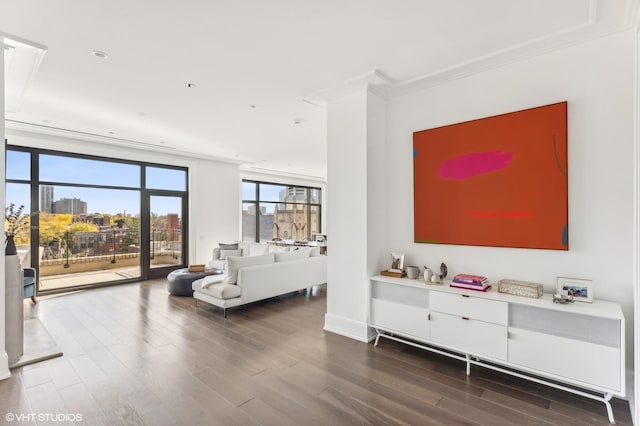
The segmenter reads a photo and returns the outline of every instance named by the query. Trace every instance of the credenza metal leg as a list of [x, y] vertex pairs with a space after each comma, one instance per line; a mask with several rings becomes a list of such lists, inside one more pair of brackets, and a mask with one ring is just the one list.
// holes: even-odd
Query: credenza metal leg
[[471, 365], [470, 360], [471, 362], [471, 356], [468, 354], [465, 355], [466, 359], [466, 375], [469, 376], [470, 376], [471, 370], [470, 372]]
[[611, 424], [615, 424], [615, 420], [610, 402], [610, 401], [613, 396], [613, 394], [609, 393], [605, 395], [603, 401], [606, 407], [609, 420]]

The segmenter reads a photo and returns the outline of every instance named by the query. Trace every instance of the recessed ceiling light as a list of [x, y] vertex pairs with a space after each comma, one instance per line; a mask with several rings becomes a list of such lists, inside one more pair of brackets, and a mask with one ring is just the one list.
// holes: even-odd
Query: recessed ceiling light
[[109, 58], [108, 57], [108, 55], [106, 52], [100, 51], [94, 50], [96, 51], [92, 51], [91, 54], [98, 58], [105, 59]]
[[193, 83], [187, 83], [187, 87], [190, 88], [194, 88], [196, 85]]
[[249, 107], [253, 109], [257, 108], [258, 107], [254, 104], [250, 104]]
[[300, 125], [304, 120], [300, 118], [296, 118], [295, 120], [294, 118], [294, 124], [296, 125]]
[[44, 123], [50, 123], [50, 120], [44, 119], [41, 121]]
[[108, 134], [112, 135], [116, 133], [112, 131], [110, 131], [109, 130]]

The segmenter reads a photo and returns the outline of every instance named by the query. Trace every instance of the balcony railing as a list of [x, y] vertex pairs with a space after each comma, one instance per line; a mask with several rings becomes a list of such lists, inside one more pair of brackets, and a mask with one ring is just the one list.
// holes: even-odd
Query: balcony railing
[[[134, 265], [139, 263], [140, 243], [138, 232], [119, 228], [92, 232], [80, 231], [76, 232], [68, 231], [62, 237], [50, 238], [40, 242], [40, 266], [52, 266], [56, 273], [69, 273], [74, 271], [58, 272], [56, 266], [62, 265], [66, 268], [70, 268], [74, 265], [93, 263], [96, 269], [107, 269], [103, 264], [108, 263], [122, 265]], [[158, 229], [151, 232], [149, 255], [151, 265], [180, 263], [182, 256], [182, 248], [181, 231], [172, 229]], [[87, 271], [88, 265], [82, 268]], [[118, 267], [114, 265], [108, 269]]]

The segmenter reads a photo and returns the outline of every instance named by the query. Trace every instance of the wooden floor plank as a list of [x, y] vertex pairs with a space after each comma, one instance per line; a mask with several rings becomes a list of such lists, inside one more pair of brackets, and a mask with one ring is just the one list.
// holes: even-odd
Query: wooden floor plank
[[290, 417], [285, 413], [277, 410], [265, 403], [260, 398], [255, 398], [238, 407], [258, 423], [267, 426], [286, 426], [288, 425], [295, 426], [299, 425], [299, 422]]
[[[0, 382], [0, 411], [23, 413], [51, 412], [84, 414], [84, 424], [181, 425], [185, 424], [242, 425], [360, 425], [364, 424], [477, 425], [608, 425], [604, 404], [478, 367], [468, 377], [462, 362], [384, 339], [378, 347], [323, 331], [327, 291], [320, 287], [232, 309], [226, 320], [219, 309], [193, 299], [168, 295], [166, 280], [156, 280], [40, 298], [37, 305], [25, 304], [25, 318], [39, 318], [64, 353], [63, 357], [15, 369], [9, 379]], [[615, 399], [612, 404], [619, 424], [631, 424], [627, 402]]]

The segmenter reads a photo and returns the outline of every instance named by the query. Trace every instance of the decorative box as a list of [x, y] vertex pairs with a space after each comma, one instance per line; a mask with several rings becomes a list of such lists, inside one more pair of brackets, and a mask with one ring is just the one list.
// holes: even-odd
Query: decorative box
[[542, 284], [523, 281], [508, 279], [503, 279], [498, 282], [498, 292], [503, 293], [532, 298], [540, 298], [543, 294], [543, 286]]
[[404, 271], [400, 272], [396, 272], [385, 270], [386, 271], [381, 271], [381, 275], [386, 276], [388, 276], [398, 278], [402, 278], [406, 277], [406, 272]]

